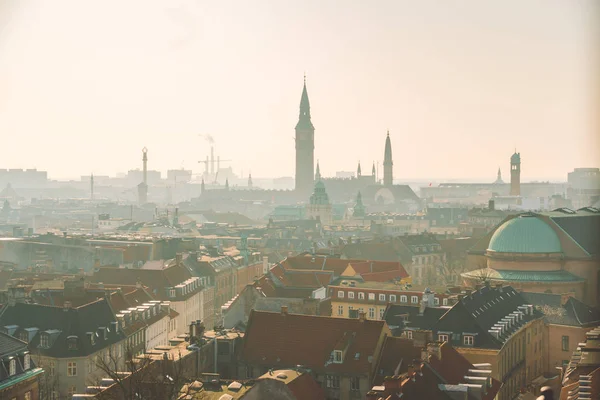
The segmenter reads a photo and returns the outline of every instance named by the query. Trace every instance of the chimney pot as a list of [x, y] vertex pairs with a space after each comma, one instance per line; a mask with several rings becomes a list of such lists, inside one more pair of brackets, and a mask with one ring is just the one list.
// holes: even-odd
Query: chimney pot
[[288, 313], [288, 306], [281, 306], [281, 314], [283, 315], [287, 315]]
[[358, 316], [358, 318], [360, 322], [364, 322], [366, 319], [366, 312], [362, 311], [359, 311]]

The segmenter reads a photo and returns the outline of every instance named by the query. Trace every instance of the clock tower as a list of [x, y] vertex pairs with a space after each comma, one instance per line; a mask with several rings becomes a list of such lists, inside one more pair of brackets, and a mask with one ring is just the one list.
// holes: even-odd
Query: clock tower
[[306, 77], [304, 77], [304, 83], [300, 105], [299, 119], [295, 129], [296, 166], [295, 169], [295, 188], [298, 193], [305, 194], [312, 192], [314, 181], [314, 127], [311, 121], [310, 108], [306, 85]]

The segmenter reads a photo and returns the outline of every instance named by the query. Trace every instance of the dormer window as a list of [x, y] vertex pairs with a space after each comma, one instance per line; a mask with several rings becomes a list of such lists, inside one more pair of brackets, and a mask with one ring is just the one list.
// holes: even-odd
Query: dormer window
[[448, 342], [449, 340], [449, 336], [446, 334], [439, 334], [438, 337], [438, 341], [443, 343], [444, 342]]
[[333, 363], [341, 363], [343, 362], [342, 351], [338, 350], [334, 350], [333, 355]]
[[473, 346], [474, 344], [474, 336], [470, 335], [464, 335], [463, 338], [463, 344], [469, 346]]
[[169, 296], [173, 298], [176, 297], [176, 290], [174, 289], [170, 289], [169, 292]]
[[49, 334], [45, 332], [40, 335], [40, 347], [46, 349], [50, 347], [49, 344]]
[[31, 358], [29, 354], [25, 354], [24, 359], [24, 370], [29, 370], [31, 366]]
[[73, 351], [79, 350], [78, 349], [78, 340], [77, 336], [70, 336], [68, 337], [67, 338], [67, 344], [68, 350]]
[[29, 341], [29, 335], [27, 331], [21, 331], [18, 336], [18, 339], [26, 343], [30, 342]]

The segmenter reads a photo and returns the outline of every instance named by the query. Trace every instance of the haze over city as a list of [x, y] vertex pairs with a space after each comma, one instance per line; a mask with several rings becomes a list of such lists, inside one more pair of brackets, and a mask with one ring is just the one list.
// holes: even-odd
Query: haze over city
[[325, 177], [339, 171], [354, 171], [359, 160], [365, 165], [383, 161], [383, 142], [388, 128], [394, 145], [394, 178], [398, 180], [440, 178], [493, 180], [499, 166], [508, 177], [509, 158], [516, 148], [522, 155], [522, 180], [545, 179], [564, 180], [573, 167], [596, 166], [600, 155], [592, 87], [597, 89], [598, 53], [600, 46], [596, 32], [600, 10], [597, 1], [418, 1], [378, 1], [377, 6], [363, 1], [315, 1], [290, 2], [118, 1], [86, 2], [0, 1], [0, 131], [5, 140], [0, 149], [1, 168], [42, 168], [54, 179], [77, 178], [88, 173], [111, 175], [141, 166], [140, 149], [149, 148], [149, 168], [163, 171], [183, 167], [199, 172], [210, 149], [205, 134], [214, 137], [216, 153], [231, 161], [235, 172], [261, 177], [294, 176], [294, 130], [305, 72], [315, 132], [315, 156]]

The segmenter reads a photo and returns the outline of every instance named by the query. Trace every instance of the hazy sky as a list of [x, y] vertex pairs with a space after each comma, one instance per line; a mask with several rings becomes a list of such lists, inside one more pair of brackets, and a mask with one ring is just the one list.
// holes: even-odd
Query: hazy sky
[[306, 70], [316, 141], [315, 153], [325, 177], [341, 170], [355, 170], [358, 159], [366, 166], [383, 158], [385, 131], [389, 128], [393, 145], [395, 178], [494, 178], [499, 165], [507, 178], [509, 158], [515, 147], [521, 152], [523, 179], [562, 178], [575, 167], [600, 166], [600, 144], [592, 112], [599, 113], [592, 89], [600, 86], [592, 80], [600, 69], [598, 61], [600, 4], [597, 0], [428, 1], [300, 0], [204, 1], [156, 0], [0, 0], [0, 168], [36, 168], [48, 170], [51, 178], [68, 178], [90, 173], [109, 174], [141, 167], [141, 147], [148, 146], [150, 169], [191, 168], [198, 172], [204, 167], [196, 163], [210, 152], [207, 141], [199, 135], [213, 135], [216, 153], [231, 160], [236, 173], [252, 171], [253, 176], [292, 176], [294, 171], [294, 127], [297, 120], [303, 74]]

